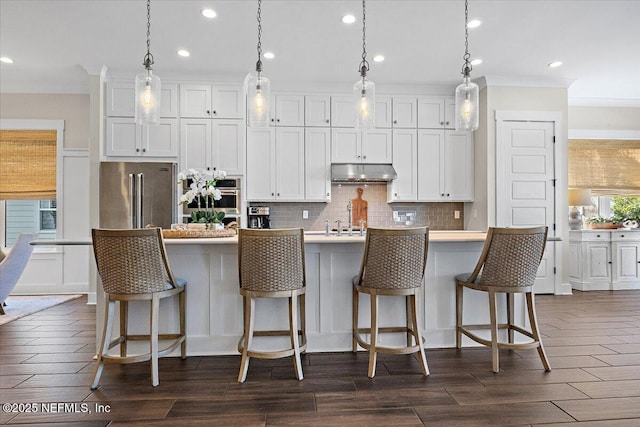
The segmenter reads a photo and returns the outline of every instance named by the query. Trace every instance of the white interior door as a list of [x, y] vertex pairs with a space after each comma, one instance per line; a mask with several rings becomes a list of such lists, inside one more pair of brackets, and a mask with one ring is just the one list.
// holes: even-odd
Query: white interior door
[[[496, 227], [532, 227], [545, 225], [549, 227], [548, 235], [552, 237], [556, 235], [555, 204], [555, 196], [554, 121], [515, 121], [503, 120], [497, 122], [498, 132], [496, 155]], [[553, 242], [548, 242], [535, 285], [535, 293], [555, 293], [555, 247]]]

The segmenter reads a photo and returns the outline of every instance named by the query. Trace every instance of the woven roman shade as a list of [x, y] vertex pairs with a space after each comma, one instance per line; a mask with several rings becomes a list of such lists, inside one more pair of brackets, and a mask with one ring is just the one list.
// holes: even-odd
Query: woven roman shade
[[568, 161], [568, 171], [569, 175], [568, 188], [574, 188], [591, 189], [594, 196], [603, 195], [611, 196], [616, 195], [640, 195], [640, 140], [577, 140], [569, 140]]
[[53, 130], [1, 130], [0, 135], [0, 200], [51, 199], [56, 199], [56, 148], [57, 132]]

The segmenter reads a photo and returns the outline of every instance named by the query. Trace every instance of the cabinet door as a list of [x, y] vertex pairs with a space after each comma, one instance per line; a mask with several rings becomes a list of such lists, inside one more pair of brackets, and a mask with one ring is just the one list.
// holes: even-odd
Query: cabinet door
[[418, 127], [426, 129], [440, 129], [445, 127], [445, 101], [443, 97], [418, 97]]
[[331, 134], [330, 129], [322, 128], [307, 128], [305, 131], [305, 150], [304, 154], [305, 160], [305, 199], [308, 201], [330, 201], [331, 195]]
[[276, 186], [276, 199], [283, 201], [293, 201], [304, 200], [304, 128], [290, 128], [276, 128], [276, 160], [275, 164]]
[[247, 201], [267, 201], [275, 199], [275, 180], [276, 176], [275, 149], [275, 130], [271, 128], [247, 128], [247, 158], [246, 181]]
[[332, 163], [361, 163], [361, 132], [354, 129], [340, 128], [333, 128], [331, 131], [331, 155]]
[[212, 166], [211, 162], [212, 150], [212, 133], [211, 128], [212, 124], [212, 120], [208, 119], [181, 119], [181, 130], [180, 135], [181, 145], [181, 170], [190, 168], [201, 169], [205, 169]]
[[400, 129], [393, 131], [393, 165], [398, 175], [397, 179], [393, 180], [388, 186], [389, 191], [388, 198], [389, 201], [416, 201], [418, 196], [417, 189], [417, 169], [418, 165], [417, 146], [417, 130], [404, 130]]
[[455, 97], [446, 97], [444, 101], [444, 127], [447, 129], [455, 129]]
[[129, 82], [107, 82], [106, 87], [106, 116], [115, 117], [134, 117], [135, 113], [135, 94], [134, 81]]
[[235, 85], [213, 85], [213, 99], [212, 97], [213, 108], [210, 115], [214, 118], [233, 119], [240, 119], [244, 118], [244, 113], [245, 109], [244, 104], [244, 93], [242, 87]]
[[217, 119], [212, 121], [213, 131], [213, 146], [212, 163], [214, 170], [221, 170], [230, 175], [243, 175], [244, 167], [244, 158], [245, 135], [246, 129], [243, 120]]
[[153, 157], [166, 157], [177, 158], [178, 154], [178, 126], [177, 119], [161, 119], [159, 125], [146, 126], [142, 127], [142, 152], [144, 156]]
[[375, 113], [376, 117], [375, 126], [377, 128], [391, 128], [393, 119], [392, 112], [392, 101], [391, 97], [376, 97], [376, 108]]
[[613, 278], [614, 282], [638, 282], [640, 285], [640, 242], [613, 242], [613, 263], [614, 267], [613, 272]]
[[418, 147], [417, 151], [418, 155], [418, 201], [442, 201], [444, 196], [443, 181], [444, 183], [444, 131], [430, 130], [418, 130]]
[[339, 127], [354, 128], [355, 124], [355, 106], [351, 97], [343, 96], [331, 96], [331, 127]]
[[330, 127], [330, 96], [305, 96], [305, 126]]
[[141, 144], [142, 138], [141, 127], [135, 124], [134, 118], [124, 118], [116, 117], [116, 118], [106, 118], [106, 131], [105, 152], [106, 156], [139, 156], [141, 152]]
[[598, 243], [585, 243], [585, 273], [583, 276], [585, 280], [590, 281], [609, 283], [611, 279], [611, 246], [609, 242]]
[[417, 103], [416, 98], [410, 97], [394, 97], [392, 102], [393, 106], [393, 128], [417, 128]]
[[304, 96], [294, 95], [277, 95], [275, 99], [276, 100], [275, 119], [275, 126], [304, 126]]
[[387, 164], [392, 163], [392, 133], [390, 129], [376, 129], [365, 132], [362, 132], [362, 163], [382, 163]]
[[474, 197], [474, 187], [473, 183], [474, 171], [474, 149], [472, 141], [472, 135], [468, 132], [461, 132], [450, 130], [444, 131], [445, 141], [444, 169], [445, 175], [444, 184], [445, 196], [448, 201], [473, 201]]
[[180, 86], [180, 109], [181, 117], [194, 118], [208, 118], [211, 116], [212, 96], [212, 89], [210, 85], [194, 85], [184, 84]]

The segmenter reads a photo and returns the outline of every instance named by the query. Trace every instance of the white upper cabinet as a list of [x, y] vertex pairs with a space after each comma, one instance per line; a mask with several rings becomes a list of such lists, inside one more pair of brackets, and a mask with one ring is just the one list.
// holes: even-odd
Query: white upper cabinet
[[455, 124], [454, 116], [455, 112], [455, 99], [452, 97], [432, 96], [418, 97], [418, 127], [422, 129], [455, 129]]
[[393, 131], [393, 165], [399, 177], [387, 185], [388, 197], [388, 202], [413, 201], [417, 201], [418, 197], [417, 183], [418, 175], [417, 131], [412, 129], [397, 129]]
[[393, 97], [392, 106], [393, 104], [393, 128], [417, 128], [417, 102], [415, 97]]
[[178, 125], [176, 119], [161, 119], [159, 125], [141, 126], [136, 124], [132, 117], [108, 117], [106, 120], [105, 155], [109, 157], [134, 157], [157, 158], [178, 158]]
[[213, 120], [201, 119], [181, 119], [181, 159], [180, 166], [182, 170], [189, 168], [219, 170], [225, 171], [229, 175], [243, 175], [245, 128], [243, 121], [228, 119]]
[[[134, 117], [135, 113], [135, 89], [133, 80], [131, 81], [109, 81], [106, 85], [106, 105], [105, 112], [107, 117]], [[161, 85], [161, 97], [160, 116], [163, 118], [176, 118], [178, 115], [178, 92], [177, 85], [163, 82]]]
[[376, 117], [375, 128], [391, 128], [393, 119], [392, 112], [392, 98], [390, 97], [381, 96], [376, 98], [376, 108], [375, 113]]
[[392, 134], [390, 129], [376, 129], [369, 131], [359, 131], [354, 129], [342, 128], [333, 128], [331, 135], [331, 158], [333, 163], [392, 163]]
[[273, 126], [290, 126], [301, 127], [305, 125], [305, 97], [302, 95], [275, 95], [272, 103], [271, 114], [272, 116], [271, 121]]
[[330, 107], [331, 105], [330, 96], [315, 95], [313, 96], [305, 96], [305, 126], [312, 127], [330, 127]]
[[215, 84], [217, 85], [197, 84], [180, 84], [180, 113], [181, 117], [190, 118], [211, 118], [234, 119], [242, 119], [244, 116], [244, 94], [241, 86], [235, 85]]
[[362, 156], [362, 163], [377, 163], [388, 164], [392, 162], [392, 131], [389, 129], [375, 129], [362, 132], [362, 146], [361, 150]]
[[353, 98], [348, 96], [331, 96], [331, 126], [334, 127], [355, 128], [355, 115], [354, 117], [355, 108], [353, 102]]
[[305, 150], [304, 154], [305, 160], [305, 201], [320, 201], [329, 202], [331, 198], [331, 133], [330, 129], [324, 128], [307, 128], [305, 131]]

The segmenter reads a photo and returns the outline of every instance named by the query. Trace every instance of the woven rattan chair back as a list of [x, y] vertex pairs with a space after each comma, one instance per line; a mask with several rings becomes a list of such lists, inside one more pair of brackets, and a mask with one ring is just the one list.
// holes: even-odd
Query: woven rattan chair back
[[366, 245], [360, 272], [359, 280], [360, 286], [379, 289], [406, 289], [417, 288], [421, 286], [426, 264], [428, 247], [428, 229], [424, 227], [396, 229], [370, 228], [367, 230]]
[[116, 230], [92, 229], [93, 247], [98, 271], [105, 292], [111, 294], [144, 294], [165, 291], [170, 284], [176, 287], [175, 281], [169, 267], [160, 228], [150, 228], [146, 229], [136, 229]]
[[547, 233], [547, 227], [538, 227], [521, 229], [507, 228], [490, 228], [485, 245], [487, 249], [484, 258], [480, 280], [481, 285], [490, 286], [513, 287], [526, 287], [534, 285], [538, 268], [545, 248]]
[[302, 228], [294, 229], [258, 230], [238, 229], [238, 254], [240, 287], [244, 290], [266, 292], [291, 291], [305, 287], [304, 237]]

